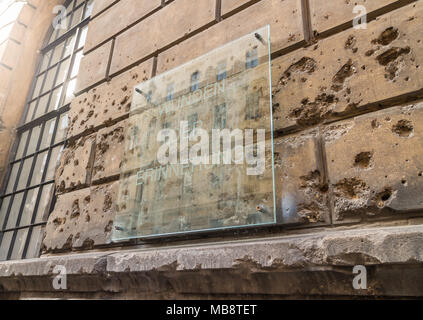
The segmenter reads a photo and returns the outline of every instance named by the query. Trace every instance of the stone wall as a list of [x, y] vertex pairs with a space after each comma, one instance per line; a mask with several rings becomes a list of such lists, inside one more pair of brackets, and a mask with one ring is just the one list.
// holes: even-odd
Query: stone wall
[[[282, 227], [244, 233], [249, 238], [266, 236], [303, 235], [330, 230], [341, 236], [346, 228], [360, 230], [370, 227], [423, 225], [423, 161], [420, 155], [423, 151], [423, 28], [423, 1], [385, 0], [364, 1], [324, 0], [177, 0], [171, 1], [149, 0], [97, 0], [89, 28], [77, 85], [77, 96], [71, 104], [70, 114], [69, 143], [63, 155], [56, 179], [57, 202], [46, 228], [43, 250], [45, 256], [112, 247], [110, 236], [119, 175], [121, 149], [118, 143], [127, 119], [134, 85], [201, 55], [217, 47], [270, 23], [272, 38], [272, 69], [277, 197], [279, 204], [287, 201], [296, 208], [296, 215]], [[357, 252], [351, 253], [346, 245], [320, 264], [330, 266], [348, 256], [348, 265], [357, 263], [388, 264], [406, 263], [390, 260], [387, 246], [385, 259], [365, 259], [367, 252], [357, 244]], [[352, 26], [354, 5], [364, 5], [368, 11], [368, 29], [356, 30]], [[244, 234], [226, 234], [190, 243], [239, 239]], [[255, 257], [250, 259], [247, 250], [242, 265], [251, 272], [257, 269]], [[154, 265], [153, 272], [162, 266], [174, 272], [181, 269], [169, 269], [180, 257]], [[289, 266], [301, 269], [303, 258], [295, 259], [296, 249], [288, 245], [286, 250], [291, 252], [296, 263]], [[411, 257], [407, 262], [421, 266], [421, 255]], [[300, 295], [314, 294], [311, 288], [295, 292]], [[379, 239], [375, 230], [375, 236], [369, 240], [374, 245]], [[155, 244], [143, 244], [144, 248], [155, 248]], [[326, 246], [322, 250], [328, 253], [334, 248]], [[412, 250], [422, 251], [415, 242]], [[289, 290], [274, 294], [290, 295]], [[309, 248], [315, 250], [320, 241]]]

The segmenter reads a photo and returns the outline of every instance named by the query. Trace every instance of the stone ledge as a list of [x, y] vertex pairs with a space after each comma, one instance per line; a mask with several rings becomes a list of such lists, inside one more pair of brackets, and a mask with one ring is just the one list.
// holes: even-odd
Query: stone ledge
[[10, 292], [55, 292], [52, 288], [53, 269], [57, 265], [64, 265], [67, 270], [69, 287], [68, 292], [112, 292], [116, 294], [126, 294], [131, 291], [156, 293], [171, 292], [178, 294], [253, 294], [312, 295], [363, 295], [352, 289], [352, 265], [368, 265], [369, 281], [369, 290], [364, 295], [407, 296], [423, 296], [423, 226], [402, 226], [385, 228], [353, 230], [331, 230], [310, 235], [282, 237], [234, 242], [163, 248], [91, 253], [72, 255], [45, 257], [33, 260], [0, 263], [0, 295]]

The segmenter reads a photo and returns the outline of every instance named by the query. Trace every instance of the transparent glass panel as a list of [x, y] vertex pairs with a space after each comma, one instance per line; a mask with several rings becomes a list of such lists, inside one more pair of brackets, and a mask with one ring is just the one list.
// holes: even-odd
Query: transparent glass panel
[[39, 99], [39, 103], [38, 103], [34, 117], [35, 120], [45, 114], [47, 106], [47, 105], [49, 101], [50, 94], [46, 93], [48, 94], [46, 94], [40, 98]]
[[42, 227], [43, 226], [33, 227], [30, 240], [25, 258], [28, 259], [38, 258], [40, 254], [40, 250], [43, 232], [44, 228]]
[[17, 233], [16, 238], [14, 244], [12, 253], [11, 260], [18, 260], [22, 258], [22, 256], [26, 242], [27, 237], [29, 229], [21, 229], [17, 231]]
[[0, 230], [4, 229], [3, 228], [3, 225], [5, 220], [8, 208], [10, 201], [10, 197], [7, 197], [3, 199], [0, 209]]
[[34, 212], [34, 208], [37, 200], [38, 192], [39, 188], [35, 188], [28, 191], [26, 199], [19, 226], [24, 227], [22, 226], [27, 226], [31, 224], [32, 216]]
[[52, 137], [54, 133], [55, 124], [56, 122], [56, 118], [54, 118], [46, 122], [42, 139], [40, 147], [40, 150], [42, 150], [50, 146], [52, 141]]
[[54, 48], [54, 51], [51, 63], [49, 64], [52, 66], [59, 62], [61, 60], [65, 44], [65, 42], [62, 42]]
[[42, 125], [37, 126], [33, 127], [30, 138], [28, 146], [27, 153], [25, 154], [29, 155], [33, 154], [37, 150], [37, 146], [39, 141], [40, 134], [42, 127]]
[[16, 153], [15, 160], [17, 160], [23, 157], [24, 155], [25, 148], [27, 140], [28, 134], [29, 134], [29, 130], [27, 131], [26, 131], [21, 135], [18, 148]]
[[83, 47], [85, 43], [87, 35], [88, 29], [88, 27], [84, 27], [81, 32], [81, 34], [78, 45], [77, 49], [79, 49]]
[[63, 57], [66, 57], [70, 55], [71, 54], [74, 47], [75, 41], [75, 34], [74, 34], [66, 41], [65, 52]]
[[75, 60], [72, 68], [71, 77], [72, 78], [76, 77], [78, 73], [80, 66], [81, 61], [83, 56], [83, 53], [81, 49], [75, 56]]
[[65, 80], [69, 70], [70, 58], [68, 58], [61, 63], [59, 71], [56, 82], [56, 85], [63, 83]]
[[22, 202], [24, 193], [19, 193], [14, 196], [13, 202], [10, 213], [8, 219], [6, 227], [6, 229], [11, 229], [16, 227], [17, 220]]
[[44, 93], [52, 89], [52, 88], [54, 84], [54, 78], [55, 78], [58, 66], [56, 66], [51, 69], [50, 68], [47, 72], [45, 83], [43, 88], [42, 91]]
[[66, 113], [60, 116], [59, 123], [54, 143], [62, 142], [66, 137], [67, 131], [69, 124], [68, 114]]
[[47, 157], [48, 153], [47, 151], [40, 154], [38, 154], [37, 158], [32, 177], [30, 186], [39, 185], [42, 181], [42, 177], [45, 169], [45, 165], [47, 161]]
[[26, 188], [27, 186], [29, 175], [30, 173], [33, 160], [33, 157], [26, 159], [23, 163], [23, 164], [19, 179], [18, 184], [17, 190], [22, 190]]
[[73, 28], [75, 26], [80, 22], [81, 22], [82, 17], [84, 8], [84, 6], [80, 6], [79, 8], [75, 10], [73, 14], [71, 28]]
[[0, 261], [4, 261], [7, 260], [7, 257], [10, 246], [13, 236], [14, 232], [7, 232], [5, 233], [4, 233], [1, 241], [0, 250]]
[[52, 194], [53, 184], [50, 184], [43, 187], [39, 205], [37, 211], [35, 223], [39, 223], [46, 222], [48, 218], [49, 211], [50, 205], [52, 198]]
[[69, 81], [66, 91], [65, 99], [64, 104], [65, 105], [71, 102], [75, 97], [74, 93], [75, 91], [76, 83], [76, 79], [72, 79], [74, 80]]
[[113, 234], [114, 241], [222, 229], [276, 224], [274, 185], [272, 113], [270, 67], [270, 28], [267, 26], [215, 50], [186, 64], [158, 76], [135, 87], [130, 116], [125, 137], [125, 147]]
[[90, 0], [87, 2], [87, 6], [84, 14], [84, 18], [83, 19], [87, 18], [91, 15], [93, 8], [94, 4], [94, 0]]
[[31, 102], [28, 108], [28, 112], [26, 116], [25, 123], [27, 123], [31, 121], [33, 117], [36, 105], [37, 105], [37, 100], [33, 100], [35, 101]]
[[52, 52], [52, 50], [50, 50], [50, 51], [46, 53], [43, 57], [42, 64], [41, 63], [40, 73], [46, 70], [48, 66]]
[[59, 108], [60, 98], [62, 91], [63, 87], [61, 86], [53, 90], [49, 106], [49, 111], [57, 110]]
[[61, 152], [63, 150], [63, 146], [56, 146], [51, 152], [50, 160], [48, 165], [47, 174], [45, 180], [45, 181], [49, 181], [54, 179], [56, 168], [59, 163]]
[[13, 192], [13, 189], [15, 184], [18, 171], [20, 166], [20, 162], [13, 164], [9, 179], [8, 184], [6, 190], [6, 194]]
[[37, 77], [36, 84], [35, 84], [33, 93], [32, 98], [33, 99], [39, 96], [41, 87], [42, 85], [43, 80], [45, 76], [45, 73], [44, 73]]

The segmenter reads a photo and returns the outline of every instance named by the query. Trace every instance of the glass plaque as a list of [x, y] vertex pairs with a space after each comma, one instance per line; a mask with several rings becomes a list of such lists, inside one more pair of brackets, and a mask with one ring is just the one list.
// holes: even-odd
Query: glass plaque
[[125, 146], [113, 233], [113, 241], [174, 235], [223, 229], [268, 225], [276, 223], [274, 183], [273, 138], [270, 49], [270, 27], [267, 26], [210, 52], [177, 68], [157, 76], [135, 87], [130, 115], [124, 141]]

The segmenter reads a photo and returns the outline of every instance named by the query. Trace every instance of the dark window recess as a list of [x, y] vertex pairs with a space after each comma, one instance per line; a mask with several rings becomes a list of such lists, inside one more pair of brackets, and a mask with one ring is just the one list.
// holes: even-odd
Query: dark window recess
[[259, 62], [258, 59], [258, 53], [257, 48], [255, 48], [247, 52], [246, 57], [246, 69], [251, 69], [257, 67]]
[[219, 62], [218, 68], [217, 81], [221, 81], [227, 78], [226, 63], [224, 62], [220, 63]]
[[217, 129], [225, 129], [226, 127], [227, 113], [226, 108], [226, 104], [223, 104], [215, 107], [214, 122], [214, 128]]
[[191, 76], [191, 89], [190, 87], [191, 92], [193, 92], [199, 89], [199, 82], [200, 74], [197, 70], [197, 72], [194, 72]]
[[14, 144], [6, 177], [0, 193], [0, 261], [33, 258], [39, 257], [43, 231], [54, 204], [54, 182], [55, 170], [58, 164], [61, 152], [66, 144], [66, 130], [68, 126], [68, 117], [69, 105], [72, 100], [80, 62], [82, 58], [88, 23], [94, 1], [68, 0], [64, 4], [67, 9], [66, 16], [63, 20], [65, 29], [52, 29], [41, 52], [41, 57], [26, 105], [25, 112], [17, 132], [17, 138]]
[[246, 120], [255, 120], [259, 118], [260, 116], [260, 91], [254, 91], [256, 92], [247, 95], [246, 116]]
[[189, 135], [196, 127], [197, 129], [198, 123], [198, 114], [197, 113], [190, 115], [188, 118], [188, 125]]
[[170, 84], [167, 89], [167, 92], [166, 101], [170, 101], [174, 99], [174, 84]]

